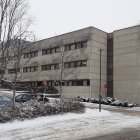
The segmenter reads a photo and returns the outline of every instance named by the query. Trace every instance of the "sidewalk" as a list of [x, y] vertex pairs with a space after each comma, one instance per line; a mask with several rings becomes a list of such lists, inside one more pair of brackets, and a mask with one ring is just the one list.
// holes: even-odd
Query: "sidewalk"
[[95, 137], [86, 139], [81, 139], [84, 140], [140, 140], [140, 129], [126, 129], [119, 132], [113, 133], [107, 135]]
[[[102, 103], [101, 107], [102, 109], [110, 111], [115, 112], [121, 113], [127, 115], [131, 115], [138, 116], [136, 115], [140, 116], [140, 107], [131, 107], [133, 108], [127, 107], [120, 107], [116, 106], [104, 105]], [[94, 108], [98, 109], [99, 108], [99, 104], [91, 103], [84, 103], [86, 107], [93, 109]]]
[[[140, 128], [126, 128], [128, 129], [124, 129], [118, 132], [115, 132], [100, 136], [90, 138], [86, 139], [81, 139], [84, 140], [140, 140]], [[129, 108], [123, 107], [119, 107], [106, 105], [102, 105], [102, 109], [114, 112], [116, 112], [127, 115], [132, 116], [130, 115], [135, 116], [140, 116], [140, 107]], [[87, 103], [85, 103], [86, 107], [91, 108], [97, 108], [95, 109], [99, 108], [99, 104]]]

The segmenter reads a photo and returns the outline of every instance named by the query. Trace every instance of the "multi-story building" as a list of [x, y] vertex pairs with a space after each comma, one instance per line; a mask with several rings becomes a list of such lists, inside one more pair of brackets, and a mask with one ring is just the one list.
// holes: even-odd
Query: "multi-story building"
[[113, 86], [114, 92], [114, 97], [116, 97], [120, 99], [123, 99], [135, 102], [140, 103], [140, 26], [135, 26], [133, 27], [132, 27], [115, 31], [114, 30], [113, 37], [113, 46], [114, 50], [113, 53], [114, 58], [113, 65], [113, 81], [114, 85]]
[[[132, 102], [140, 103], [140, 51], [140, 26], [135, 26], [129, 28], [118, 30], [111, 33], [107, 33], [93, 27], [90, 27], [72, 32], [61, 35], [38, 41], [28, 44], [28, 48], [24, 53], [21, 64], [20, 68], [18, 70], [22, 76], [19, 81], [25, 82], [29, 84], [36, 84], [41, 85], [45, 80], [46, 85], [55, 86], [58, 88], [57, 82], [58, 84], [60, 81], [60, 74], [62, 74], [63, 84], [63, 90], [62, 92], [65, 97], [78, 97], [76, 96], [85, 97], [98, 97], [100, 90], [100, 82], [101, 84], [101, 88], [102, 96], [109, 96], [125, 100], [134, 101]], [[8, 79], [12, 78], [11, 73], [14, 73], [14, 68], [10, 64], [7, 77]], [[101, 83], [100, 80], [100, 67], [101, 69]], [[64, 68], [63, 75], [61, 72], [62, 68]]]
[[[21, 64], [19, 70], [23, 77], [20, 77], [20, 81], [25, 82], [29, 84], [36, 84], [41, 85], [46, 80], [48, 85], [57, 87], [57, 83], [60, 79], [60, 75], [61, 59], [63, 58], [64, 64], [63, 81], [63, 95], [66, 97], [78, 97], [76, 96], [93, 97], [98, 96], [99, 91], [100, 75], [100, 54], [99, 50], [103, 48], [102, 57], [102, 62], [101, 60], [102, 66], [102, 87], [106, 84], [107, 70], [106, 66], [107, 60], [107, 34], [102, 31], [92, 27], [87, 28], [76, 31], [61, 35], [31, 43], [24, 53]], [[10, 63], [7, 78], [12, 80], [12, 76], [11, 73], [14, 73], [14, 68]], [[102, 91], [104, 94], [104, 88], [102, 88]]]

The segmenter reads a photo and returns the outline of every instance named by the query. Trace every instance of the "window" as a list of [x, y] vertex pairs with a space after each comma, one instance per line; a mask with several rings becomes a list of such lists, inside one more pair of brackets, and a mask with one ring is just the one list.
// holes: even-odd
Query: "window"
[[51, 49], [47, 49], [46, 52], [46, 54], [51, 54]]
[[[70, 68], [79, 67], [83, 67], [87, 66], [87, 60], [83, 60], [81, 61], [67, 62], [64, 63], [64, 68]], [[41, 68], [42, 66], [42, 71], [47, 70], [52, 70], [59, 69], [60, 64], [48, 64], [46, 65], [42, 65]]]
[[76, 86], [77, 85], [77, 81], [75, 80], [73, 81], [72, 82], [72, 86]]
[[81, 65], [82, 67], [87, 66], [87, 60], [83, 60], [82, 62], [81, 60]]
[[0, 74], [4, 74], [5, 72], [5, 71], [0, 69]]
[[15, 97], [15, 101], [18, 102], [20, 102], [22, 97], [22, 95], [19, 95]]
[[82, 43], [82, 48], [87, 46], [87, 41], [83, 42]]
[[78, 42], [71, 44], [69, 44], [65, 45], [65, 51], [68, 51], [77, 49], [82, 48], [87, 46], [87, 41], [81, 41], [83, 42]]
[[51, 70], [54, 70], [55, 69], [55, 65], [51, 65]]
[[47, 51], [46, 50], [42, 50], [42, 55], [46, 55], [47, 53]]
[[77, 85], [75, 86], [83, 86], [83, 80], [77, 80]]
[[[63, 81], [62, 84], [64, 86], [89, 86], [90, 84], [90, 80], [88, 79], [74, 79], [76, 80], [71, 80]], [[51, 80], [47, 82], [49, 86], [56, 86], [60, 85], [60, 81], [56, 81], [56, 82]], [[57, 83], [58, 83], [58, 84], [57, 85]]]
[[46, 50], [42, 50], [42, 55], [46, 55], [51, 53], [51, 50], [49, 49], [44, 49]]
[[42, 65], [41, 68], [42, 66], [42, 71], [47, 70], [52, 70], [59, 69], [59, 64], [49, 64], [47, 65]]
[[28, 58], [37, 57], [38, 55], [38, 51], [33, 51], [35, 52], [24, 53], [24, 58]]
[[66, 86], [89, 86], [90, 84], [90, 80], [89, 79], [87, 80], [79, 79], [81, 80], [73, 80], [67, 81], [67, 83], [63, 85]]
[[36, 54], [32, 53], [31, 52], [30, 57], [34, 57], [35, 55]]
[[44, 55], [56, 53], [60, 52], [60, 47], [57, 46], [57, 47], [50, 48], [42, 50], [42, 55]]
[[87, 60], [83, 60], [81, 61], [68, 62], [65, 62], [64, 66], [66, 67], [64, 68], [70, 68], [79, 67], [83, 67], [87, 66]]
[[60, 52], [60, 47], [56, 47], [56, 53]]
[[83, 86], [87, 86], [88, 84], [87, 85], [87, 80], [84, 80], [83, 82]]
[[51, 53], [55, 53], [55, 48], [52, 48], [51, 51]]
[[26, 72], [24, 73], [29, 72], [34, 72], [38, 70], [38, 67], [36, 66], [32, 66], [30, 67], [25, 67], [23, 68], [23, 72]]
[[75, 44], [72, 44], [71, 46], [71, 50], [74, 50], [75, 48]]
[[55, 86], [55, 82], [53, 80], [52, 82], [52, 86]]
[[81, 65], [81, 61], [77, 61], [79, 62], [75, 62], [75, 67], [80, 67]]
[[72, 86], [72, 81], [69, 81], [68, 84], [68, 86]]
[[59, 69], [59, 64], [55, 64], [55, 69]]
[[20, 72], [20, 68], [16, 69], [9, 69], [8, 72], [9, 74], [13, 74], [17, 72]]
[[76, 49], [82, 48], [82, 43], [77, 43], [76, 45]]
[[74, 62], [70, 62], [70, 68], [74, 68], [75, 67], [75, 63]]
[[36, 65], [34, 68], [34, 71], [37, 71], [38, 69], [38, 67]]
[[49, 86], [52, 86], [52, 82], [50, 80], [48, 83]]
[[34, 71], [34, 67], [31, 67], [30, 70], [32, 73]]
[[69, 51], [70, 49], [70, 45], [66, 45], [65, 47], [65, 51]]
[[64, 86], [68, 86], [68, 82], [66, 80], [64, 83]]
[[42, 65], [42, 70], [50, 70], [51, 69], [51, 65]]
[[69, 68], [70, 67], [70, 63], [68, 62], [66, 63], [64, 63], [64, 68]]

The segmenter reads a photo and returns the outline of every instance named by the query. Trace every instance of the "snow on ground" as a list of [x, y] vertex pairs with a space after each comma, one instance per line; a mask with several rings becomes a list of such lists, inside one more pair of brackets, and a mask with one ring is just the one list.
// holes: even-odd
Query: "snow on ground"
[[86, 109], [86, 112], [83, 114], [78, 114], [70, 113], [62, 115], [52, 116], [43, 117], [31, 120], [27, 120], [22, 122], [18, 121], [16, 121], [12, 123], [0, 124], [0, 140], [63, 140], [72, 140], [85, 138], [97, 136], [120, 130], [124, 128], [131, 128], [140, 127], [140, 118], [136, 116], [137, 117], [128, 116], [117, 113], [113, 113], [108, 111], [102, 110], [102, 112], [98, 112], [98, 109]]
[[135, 107], [131, 108], [127, 108], [126, 110], [136, 111], [140, 111], [140, 107]]
[[[84, 103], [86, 107], [97, 108], [99, 108], [99, 104], [94, 103], [82, 102]], [[117, 108], [115, 106], [105, 105], [101, 104], [101, 107], [105, 109], [112, 108]]]

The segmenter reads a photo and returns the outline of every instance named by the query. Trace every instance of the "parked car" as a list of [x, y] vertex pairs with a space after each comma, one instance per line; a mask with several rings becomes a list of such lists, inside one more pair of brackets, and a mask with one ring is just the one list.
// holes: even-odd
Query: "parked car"
[[58, 91], [55, 87], [51, 86], [45, 86], [47, 87], [42, 86], [40, 88], [39, 86], [36, 92], [39, 93], [52, 94], [58, 94]]
[[[44, 101], [44, 102], [48, 102], [50, 100], [47, 97], [44, 96], [43, 98], [43, 94], [32, 94], [32, 93], [31, 94], [21, 94], [15, 97], [15, 102], [25, 102], [30, 100]], [[44, 99], [43, 99], [44, 98]]]
[[12, 105], [13, 101], [12, 103], [12, 100], [7, 97], [3, 96], [0, 96], [0, 106], [7, 105]]

